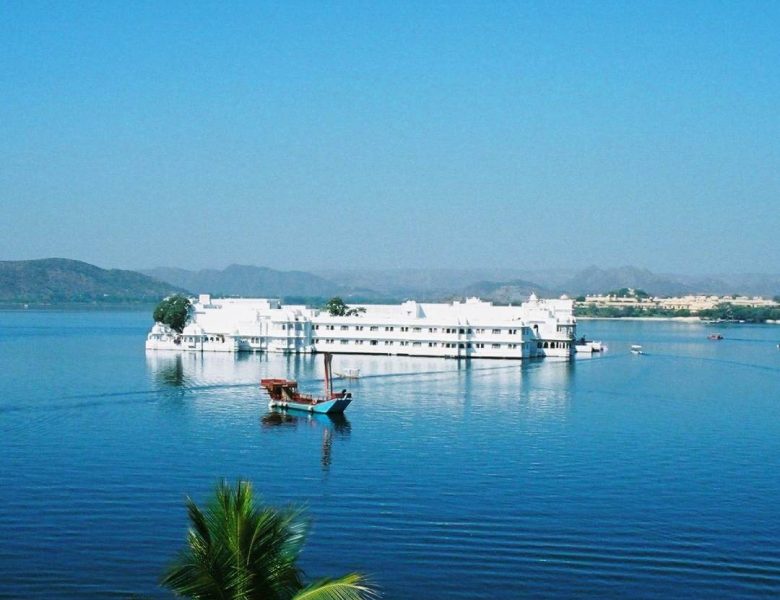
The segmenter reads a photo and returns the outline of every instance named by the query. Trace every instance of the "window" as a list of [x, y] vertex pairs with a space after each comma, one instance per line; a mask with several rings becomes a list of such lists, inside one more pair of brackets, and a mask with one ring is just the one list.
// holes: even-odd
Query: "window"
[[393, 331], [394, 329], [394, 327], [392, 326], [386, 326], [385, 329], [385, 331]]
[[512, 349], [516, 349], [517, 345], [518, 344], [509, 344], [509, 348]]
[[423, 330], [419, 327], [414, 327], [412, 331], [418, 333], [422, 331]]
[[376, 326], [371, 326], [370, 329], [370, 331], [378, 331], [378, 327]]
[[362, 340], [357, 340], [355, 341], [356, 345], [361, 345], [365, 342]]
[[428, 345], [428, 347], [436, 347], [438, 344], [435, 342], [429, 342]]
[[415, 342], [414, 341], [413, 346], [417, 347], [421, 346], [421, 342]]
[[401, 327], [400, 330], [402, 332], [408, 332], [409, 328], [410, 327]]
[[484, 348], [484, 343], [477, 343], [476, 346], [478, 348]]
[[501, 329], [492, 329], [492, 334], [499, 334], [501, 333]]
[[492, 344], [492, 348], [496, 349], [500, 349], [501, 348], [501, 344]]
[[387, 340], [384, 343], [384, 344], [390, 346], [388, 345], [393, 345], [394, 343], [393, 341]]
[[345, 331], [349, 329], [349, 326], [345, 325], [342, 325], [340, 328], [340, 329]]
[[467, 329], [467, 334], [472, 334], [472, 329], [470, 328]]
[[328, 330], [334, 330], [335, 326], [333, 325], [329, 325], [325, 328]]
[[458, 348], [461, 349], [465, 348], [465, 345], [463, 343], [459, 343], [461, 344], [458, 344]]
[[343, 339], [339, 342], [343, 345], [345, 345], [349, 343], [349, 340], [345, 339]]
[[508, 333], [511, 335], [516, 335], [518, 331], [517, 329], [509, 329]]
[[459, 334], [463, 334], [465, 333], [465, 329], [461, 328], [459, 330]]
[[373, 346], [377, 345], [378, 343], [378, 341], [376, 340], [371, 340], [370, 344]]
[[361, 325], [357, 325], [359, 326], [355, 326], [355, 330], [357, 331], [361, 331], [365, 328]]
[[438, 332], [438, 328], [435, 328], [433, 327], [428, 329], [429, 333], [436, 333]]
[[313, 326], [314, 330], [318, 330], [319, 329], [319, 325], [318, 324]]

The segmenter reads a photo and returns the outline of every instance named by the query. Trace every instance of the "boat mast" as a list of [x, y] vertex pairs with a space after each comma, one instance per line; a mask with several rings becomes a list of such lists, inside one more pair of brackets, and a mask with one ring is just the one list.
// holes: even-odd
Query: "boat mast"
[[325, 388], [326, 398], [330, 400], [332, 393], [332, 375], [331, 364], [333, 356], [332, 353], [326, 352], [324, 355], [325, 377]]

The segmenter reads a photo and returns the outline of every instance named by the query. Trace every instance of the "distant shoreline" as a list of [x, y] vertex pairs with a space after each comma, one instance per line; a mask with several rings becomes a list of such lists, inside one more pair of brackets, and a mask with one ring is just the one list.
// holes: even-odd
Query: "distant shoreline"
[[[0, 311], [7, 312], [46, 311], [94, 311], [98, 312], [119, 311], [152, 311], [157, 303], [136, 302], [118, 303], [70, 303], [42, 304], [0, 303]], [[698, 316], [678, 317], [649, 316], [643, 317], [636, 316], [626, 317], [605, 317], [579, 316], [575, 315], [576, 321], [644, 321], [665, 322], [698, 323], [704, 325], [716, 325], [723, 324], [740, 325], [761, 324], [780, 325], [780, 320], [768, 320], [761, 323], [737, 322], [726, 322], [722, 323], [703, 321]]]
[[662, 317], [658, 316], [636, 317], [637, 316], [629, 317], [604, 317], [582, 316], [577, 316], [575, 313], [575, 317], [578, 321], [585, 320], [607, 320], [611, 321], [615, 320], [626, 321], [669, 321], [690, 322], [708, 324], [697, 316], [685, 317]]
[[742, 322], [716, 322], [704, 321], [697, 317], [660, 317], [656, 316], [638, 317], [603, 317], [581, 316], [574, 315], [578, 321], [665, 321], [691, 323], [699, 323], [703, 325], [748, 325], [761, 324], [780, 325], [780, 321], [772, 320], [768, 320], [760, 323]]
[[33, 311], [60, 311], [64, 310], [93, 311], [116, 311], [121, 310], [125, 311], [129, 310], [134, 311], [152, 311], [156, 304], [152, 303], [70, 303], [43, 304], [31, 303], [26, 304], [20, 303], [0, 303], [0, 311], [16, 312]]

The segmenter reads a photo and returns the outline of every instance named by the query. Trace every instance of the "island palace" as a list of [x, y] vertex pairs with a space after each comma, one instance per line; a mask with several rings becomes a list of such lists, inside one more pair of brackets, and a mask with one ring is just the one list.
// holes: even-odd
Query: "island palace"
[[540, 299], [532, 294], [528, 301], [516, 306], [497, 306], [476, 298], [448, 303], [420, 303], [410, 300], [397, 305], [354, 305], [366, 310], [354, 316], [332, 316], [326, 311], [301, 305], [282, 305], [280, 301], [271, 299], [212, 298], [203, 293], [195, 303], [191, 320], [180, 335], [158, 322], [153, 326], [146, 340], [146, 350], [305, 353], [319, 352], [419, 356], [465, 359], [478, 358], [513, 359], [517, 360], [549, 356], [567, 358], [574, 354], [576, 326], [573, 310], [573, 301], [564, 296], [559, 299]]

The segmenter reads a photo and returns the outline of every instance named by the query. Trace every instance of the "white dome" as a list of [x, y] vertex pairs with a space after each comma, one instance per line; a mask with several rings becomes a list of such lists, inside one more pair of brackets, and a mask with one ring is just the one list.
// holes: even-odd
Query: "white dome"
[[164, 324], [156, 321], [154, 325], [153, 325], [151, 333], [156, 334], [170, 334], [171, 332], [170, 328]]

